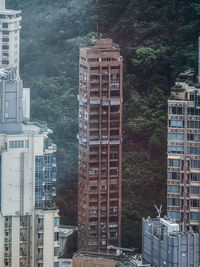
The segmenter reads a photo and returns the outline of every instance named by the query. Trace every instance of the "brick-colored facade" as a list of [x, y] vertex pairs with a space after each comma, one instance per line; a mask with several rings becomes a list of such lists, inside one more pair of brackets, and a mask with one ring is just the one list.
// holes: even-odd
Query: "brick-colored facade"
[[94, 250], [92, 251], [106, 250], [108, 245], [120, 246], [121, 232], [121, 192], [122, 136], [122, 104], [123, 60], [120, 54], [120, 50], [117, 46], [113, 44], [111, 39], [100, 39], [94, 41], [90, 47], [80, 48], [79, 101], [79, 157], [78, 188], [79, 192], [78, 209], [78, 245], [79, 249]]

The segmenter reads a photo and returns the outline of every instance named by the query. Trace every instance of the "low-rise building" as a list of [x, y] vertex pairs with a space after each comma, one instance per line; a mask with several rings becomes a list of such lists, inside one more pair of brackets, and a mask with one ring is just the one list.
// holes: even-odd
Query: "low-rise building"
[[101, 267], [115, 267], [116, 265], [120, 260], [121, 259], [117, 256], [112, 254], [104, 253], [86, 252], [77, 252], [73, 257], [73, 262], [72, 260], [73, 266], [74, 267], [92, 267], [96, 266]]
[[186, 232], [181, 230], [179, 224], [168, 218], [160, 218], [154, 219], [148, 218], [147, 220], [143, 219], [143, 258], [144, 262], [148, 263], [155, 267], [186, 267], [190, 266], [197, 267], [199, 263], [199, 234], [195, 233], [191, 230]]

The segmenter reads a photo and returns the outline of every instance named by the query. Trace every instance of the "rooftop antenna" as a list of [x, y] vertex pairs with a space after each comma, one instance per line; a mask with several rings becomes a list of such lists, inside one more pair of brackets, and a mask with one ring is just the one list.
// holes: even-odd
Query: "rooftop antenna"
[[162, 203], [160, 206], [160, 208], [158, 208], [154, 203], [154, 206], [156, 209], [158, 213], [158, 214], [157, 218], [161, 218], [162, 207]]

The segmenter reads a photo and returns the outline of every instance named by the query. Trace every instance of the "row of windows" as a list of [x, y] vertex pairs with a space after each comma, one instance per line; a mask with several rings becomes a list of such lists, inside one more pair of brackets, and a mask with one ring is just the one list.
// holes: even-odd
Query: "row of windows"
[[[168, 185], [168, 192], [171, 193], [180, 193], [180, 186], [178, 185]], [[190, 194], [199, 194], [200, 192], [200, 187], [198, 186], [191, 186], [190, 189]]]
[[[169, 107], [168, 112], [169, 114], [176, 115], [184, 115], [185, 111], [185, 108], [183, 107]], [[188, 115], [194, 115], [199, 116], [200, 114], [200, 109], [193, 108], [189, 108], [187, 109]]]
[[[110, 76], [112, 81], [113, 80], [117, 80], [121, 77], [120, 76], [119, 74], [112, 74]], [[90, 80], [100, 80], [100, 75], [90, 75]], [[102, 80], [108, 80], [109, 79], [109, 75], [107, 74], [103, 74], [102, 76]]]
[[168, 153], [172, 153], [173, 155], [173, 153], [178, 154], [183, 154], [184, 152], [184, 147], [178, 146], [169, 146], [168, 149]]
[[[182, 133], [169, 133], [168, 136], [168, 140], [171, 141], [183, 141], [184, 137], [184, 134]], [[187, 135], [188, 141], [200, 142], [200, 135], [198, 134], [189, 134]]]
[[[111, 66], [111, 70], [118, 69], [119, 71], [120, 67], [121, 66]], [[88, 69], [88, 67], [82, 64], [80, 64], [80, 68], [84, 69]], [[91, 67], [91, 70], [98, 70], [101, 68], [97, 66], [94, 67]], [[102, 70], [107, 70], [108, 69], [107, 65], [106, 67], [102, 67]]]
[[[184, 121], [182, 120], [169, 120], [169, 127], [178, 128], [183, 128], [184, 126]], [[188, 128], [200, 129], [200, 121], [188, 121]]]
[[[9, 148], [24, 148], [24, 141], [18, 140], [20, 141], [9, 141]], [[25, 140], [25, 146], [27, 149], [29, 145], [29, 141], [27, 140]]]
[[[168, 211], [168, 216], [172, 218], [173, 219], [180, 219], [181, 215], [180, 217], [180, 212], [174, 211]], [[197, 220], [198, 222], [199, 218], [199, 213], [197, 212], [191, 212], [190, 215], [190, 219], [193, 220]]]
[[[177, 159], [168, 159], [168, 166], [171, 167], [180, 167], [181, 165], [181, 160]], [[191, 168], [200, 168], [200, 160], [191, 160]]]
[[[183, 154], [184, 152], [184, 147], [182, 146], [169, 146], [168, 149], [168, 153], [177, 154]], [[187, 149], [187, 153], [190, 154], [196, 155], [200, 155], [200, 147], [188, 147]]]
[[[180, 180], [182, 176], [183, 179], [184, 174], [179, 172], [168, 172], [168, 179], [171, 180], [169, 179], [176, 180]], [[191, 173], [189, 178], [188, 176], [188, 178], [192, 181], [200, 181], [200, 173]]]

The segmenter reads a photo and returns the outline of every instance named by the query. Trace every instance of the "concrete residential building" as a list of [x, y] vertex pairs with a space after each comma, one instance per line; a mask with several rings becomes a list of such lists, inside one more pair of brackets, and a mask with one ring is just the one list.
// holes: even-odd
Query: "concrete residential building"
[[199, 218], [200, 210], [199, 209], [200, 205], [199, 201], [200, 189], [200, 84], [194, 82], [196, 78], [194, 74], [190, 71], [180, 74], [178, 79], [174, 86], [172, 87], [171, 96], [168, 102], [168, 182], [167, 180], [168, 188], [168, 206], [167, 204], [168, 215], [179, 222], [182, 221], [187, 230], [190, 225], [195, 231], [199, 232], [200, 216]]
[[[54, 203], [56, 175], [56, 147], [51, 141], [48, 136], [52, 131], [48, 129], [46, 125], [36, 122], [30, 122], [30, 90], [23, 87], [23, 83], [18, 74], [18, 67], [11, 65], [9, 66], [0, 68], [0, 267], [19, 267], [23, 266], [30, 267], [55, 267], [59, 266], [58, 256], [59, 254], [59, 215]], [[0, 14], [4, 14], [1, 9]], [[10, 50], [9, 53], [14, 52]]]
[[121, 232], [121, 179], [122, 135], [122, 84], [123, 60], [120, 54], [120, 49], [108, 39], [93, 40], [93, 44], [89, 47], [80, 48], [80, 69], [79, 106], [79, 158], [78, 189], [79, 193], [78, 200], [78, 245], [79, 249], [98, 251], [99, 250], [106, 250], [107, 245], [113, 245], [120, 246]]
[[5, 0], [0, 0], [0, 38], [2, 41], [0, 47], [0, 68], [5, 67], [9, 67], [16, 68], [17, 78], [19, 75], [19, 58], [20, 38], [20, 32], [21, 26], [20, 27], [21, 18], [21, 11], [17, 11], [13, 10], [5, 9]]
[[180, 230], [180, 225], [169, 219], [165, 218], [166, 219], [161, 218], [153, 219], [148, 218], [147, 220], [143, 219], [143, 232], [142, 236], [143, 240], [143, 247], [142, 245], [143, 253], [143, 258], [144, 262], [148, 263], [155, 267], [189, 267], [187, 266], [198, 267], [199, 265], [199, 234], [195, 233], [192, 231], [185, 232]]

